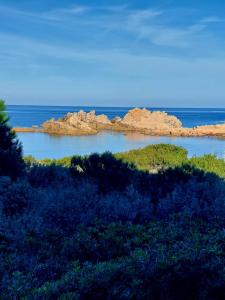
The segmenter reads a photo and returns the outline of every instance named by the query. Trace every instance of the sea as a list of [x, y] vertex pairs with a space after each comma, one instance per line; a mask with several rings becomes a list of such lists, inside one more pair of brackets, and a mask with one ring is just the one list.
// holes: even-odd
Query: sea
[[[155, 144], [164, 143], [177, 145], [186, 148], [190, 157], [195, 156], [201, 156], [207, 154], [212, 154], [225, 159], [225, 140], [216, 138], [204, 137], [152, 137], [135, 133], [128, 134], [105, 131], [93, 136], [58, 136], [41, 133], [18, 133], [18, 139], [22, 142], [24, 155], [26, 156], [31, 155], [37, 159], [52, 158], [61, 158], [74, 155], [87, 155], [96, 152], [101, 153], [108, 151], [114, 153], [127, 151], [132, 149], [136, 149], [144, 147], [150, 144]], [[105, 114], [111, 119], [117, 116], [123, 117], [132, 107], [119, 107], [63, 106], [43, 106], [21, 105], [8, 105], [7, 112], [10, 118], [10, 125], [13, 127], [24, 127], [39, 126], [45, 121], [54, 118], [62, 117], [69, 112], [77, 112], [81, 110], [88, 112], [93, 110], [98, 114]], [[201, 125], [221, 124], [225, 123], [225, 108], [169, 108], [145, 107], [153, 111], [160, 110], [176, 116], [180, 119], [185, 127], [191, 127]]]

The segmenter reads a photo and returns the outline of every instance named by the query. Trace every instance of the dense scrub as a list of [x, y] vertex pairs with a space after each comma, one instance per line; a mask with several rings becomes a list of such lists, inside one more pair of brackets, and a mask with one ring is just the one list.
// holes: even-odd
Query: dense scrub
[[150, 145], [142, 149], [132, 150], [128, 152], [116, 154], [116, 158], [124, 160], [123, 161], [135, 164], [136, 167], [141, 170], [152, 171], [167, 167], [180, 166], [188, 161], [187, 154], [188, 154], [186, 149], [177, 146], [165, 144], [160, 144], [158, 145]]
[[[193, 300], [223, 300], [225, 292], [225, 205], [224, 161], [211, 156], [188, 159], [186, 150], [173, 146], [159, 145], [114, 156], [110, 153], [94, 154], [88, 157], [76, 157], [55, 161], [48, 160], [39, 162], [31, 158], [26, 159], [26, 169], [16, 176], [9, 176], [8, 170], [13, 171], [10, 164], [2, 172], [0, 178], [0, 299], [29, 299], [120, 300], [172, 300], [176, 299]], [[21, 163], [20, 155], [17, 162]]]
[[225, 237], [224, 233], [225, 195], [225, 180], [211, 173], [207, 173], [189, 165], [185, 165], [163, 169], [156, 174], [137, 170], [134, 165], [117, 159], [109, 153], [101, 155], [95, 154], [85, 158], [74, 157], [69, 168], [57, 165], [42, 165], [34, 162], [27, 166], [26, 174], [14, 181], [7, 177], [0, 177], [0, 277], [1, 299], [164, 299], [223, 299], [225, 291], [224, 269], [225, 263]]
[[[151, 172], [156, 172], [162, 169], [177, 167], [181, 167], [184, 165], [189, 165], [195, 168], [208, 172], [213, 173], [221, 177], [225, 178], [225, 160], [217, 158], [215, 155], [205, 155], [201, 157], [196, 157], [188, 158], [188, 154], [186, 149], [177, 146], [166, 144], [160, 144], [156, 145], [150, 145], [146, 147], [141, 149], [133, 150], [127, 152], [115, 154], [115, 157], [122, 160], [123, 162], [134, 165], [138, 170], [146, 171]], [[45, 165], [49, 165], [53, 164], [68, 167], [71, 165], [72, 156], [60, 159], [56, 160], [52, 159], [47, 159], [38, 161], [38, 163]], [[25, 160], [28, 164], [33, 164], [37, 162], [33, 157], [26, 157]], [[84, 159], [81, 157], [76, 157], [79, 159]]]

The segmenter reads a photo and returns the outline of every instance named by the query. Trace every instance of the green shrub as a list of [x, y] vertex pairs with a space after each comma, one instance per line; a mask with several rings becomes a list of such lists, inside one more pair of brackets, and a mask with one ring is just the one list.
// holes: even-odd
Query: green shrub
[[187, 162], [187, 151], [183, 148], [172, 145], [162, 144], [157, 145], [151, 145], [144, 148], [143, 149], [133, 150], [123, 153], [115, 154], [116, 158], [122, 159], [124, 161], [129, 163], [133, 163], [138, 169], [147, 171], [156, 170], [166, 167], [182, 166], [181, 165]]
[[211, 172], [216, 174], [221, 177], [225, 178], [225, 161], [224, 159], [220, 159], [213, 155], [205, 155], [201, 157], [194, 157], [189, 160], [189, 163], [194, 166], [205, 171], [206, 172]]

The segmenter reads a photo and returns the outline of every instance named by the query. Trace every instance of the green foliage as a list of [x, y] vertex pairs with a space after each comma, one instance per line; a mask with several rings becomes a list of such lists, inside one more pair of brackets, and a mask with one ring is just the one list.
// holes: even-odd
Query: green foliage
[[221, 177], [225, 178], [225, 159], [220, 159], [213, 155], [206, 155], [199, 157], [187, 158], [187, 150], [183, 148], [172, 145], [162, 144], [158, 145], [151, 145], [144, 148], [143, 149], [133, 150], [123, 153], [119, 153], [114, 156], [126, 162], [134, 164], [139, 170], [144, 170], [149, 172], [153, 172], [158, 171], [161, 169], [172, 167], [178, 167], [184, 165], [189, 165], [202, 170], [206, 172], [210, 172], [215, 174]]
[[[126, 163], [133, 165], [139, 170], [146, 171], [154, 173], [162, 169], [173, 167], [179, 167], [183, 165], [189, 165], [202, 170], [206, 172], [210, 172], [215, 174], [221, 177], [225, 178], [225, 163], [224, 159], [220, 159], [213, 155], [206, 155], [199, 157], [187, 158], [187, 150], [181, 147], [176, 146], [167, 144], [159, 144], [157, 145], [150, 145], [144, 148], [121, 153], [114, 154], [115, 158], [121, 160]], [[25, 162], [28, 164], [32, 164], [36, 163], [46, 165], [50, 165], [52, 164], [70, 168], [73, 157], [67, 157], [60, 159], [52, 159], [36, 160], [32, 157], [25, 157]], [[86, 155], [86, 158], [80, 157], [76, 157], [81, 160], [89, 158]]]
[[126, 162], [135, 164], [136, 167], [141, 170], [151, 171], [152, 170], [158, 170], [164, 167], [168, 167], [181, 166], [182, 164], [187, 162], [187, 151], [183, 148], [172, 145], [164, 144], [157, 145], [151, 145], [146, 147], [142, 149], [134, 150], [128, 151], [130, 152], [116, 154], [116, 158], [121, 159]]
[[[218, 282], [225, 269], [217, 260], [223, 260], [223, 235], [221, 230], [211, 230], [206, 223], [187, 220], [183, 223], [179, 217], [168, 225], [163, 222], [154, 222], [146, 225], [110, 224], [106, 227], [98, 226], [89, 230], [82, 243], [83, 234], [79, 238], [79, 243], [84, 244], [89, 239], [91, 245], [95, 244], [97, 248], [92, 247], [93, 254], [100, 253], [109, 258], [103, 261], [99, 260], [91, 262], [73, 261], [64, 275], [58, 280], [54, 282], [48, 282], [31, 292], [34, 295], [44, 298], [50, 297], [54, 299], [61, 295], [62, 300], [70, 295], [71, 299], [88, 299], [92, 300], [103, 299], [166, 299], [170, 300], [177, 299], [210, 299], [210, 295], [216, 294], [222, 298], [224, 280]], [[108, 244], [103, 242], [113, 238], [117, 240], [114, 248], [118, 247], [117, 257], [111, 256], [110, 251], [112, 243]], [[213, 271], [214, 280], [212, 280], [212, 274], [209, 270]], [[203, 286], [206, 281], [208, 286]]]
[[224, 159], [220, 159], [213, 155], [206, 155], [202, 157], [194, 157], [189, 160], [189, 163], [195, 167], [196, 167], [205, 171], [206, 172], [211, 172], [216, 174], [221, 177], [225, 178], [225, 161]]
[[30, 155], [31, 156], [25, 156], [24, 159], [25, 163], [29, 166], [36, 164], [45, 165], [45, 166], [52, 165], [56, 165], [66, 167], [70, 167], [71, 165], [71, 161], [73, 157], [66, 157], [59, 159], [48, 159], [48, 158], [40, 160], [35, 159], [34, 157]]
[[16, 135], [12, 130], [8, 124], [8, 119], [5, 112], [5, 105], [3, 100], [0, 100], [0, 176], [9, 176], [14, 179], [15, 179], [20, 175], [22, 174], [24, 168], [24, 164], [22, 158], [22, 147], [18, 140], [17, 139]]
[[7, 122], [8, 120], [7, 116], [5, 112], [5, 105], [4, 101], [0, 99], [0, 124]]
[[54, 165], [59, 165], [65, 167], [70, 167], [71, 165], [71, 161], [72, 157], [63, 157], [65, 158], [57, 159], [45, 159], [41, 160], [41, 163], [45, 165], [56, 164]]

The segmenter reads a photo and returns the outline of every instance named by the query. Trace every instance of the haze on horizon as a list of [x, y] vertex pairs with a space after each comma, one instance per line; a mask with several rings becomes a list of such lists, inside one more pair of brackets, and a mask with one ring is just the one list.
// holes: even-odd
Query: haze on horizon
[[114, 106], [215, 107], [225, 107], [225, 1], [166, 0], [162, 1], [133, 0], [129, 1], [115, 0], [111, 1], [93, 0], [71, 1], [48, 0], [32, 1], [0, 0], [0, 98], [4, 98], [8, 104], [69, 105]]

